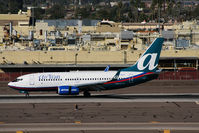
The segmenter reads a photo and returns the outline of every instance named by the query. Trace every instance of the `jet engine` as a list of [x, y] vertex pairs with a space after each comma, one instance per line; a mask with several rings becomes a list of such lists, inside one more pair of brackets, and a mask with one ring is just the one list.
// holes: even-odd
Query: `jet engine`
[[79, 88], [72, 86], [59, 86], [58, 89], [58, 94], [61, 95], [78, 95], [79, 93]]

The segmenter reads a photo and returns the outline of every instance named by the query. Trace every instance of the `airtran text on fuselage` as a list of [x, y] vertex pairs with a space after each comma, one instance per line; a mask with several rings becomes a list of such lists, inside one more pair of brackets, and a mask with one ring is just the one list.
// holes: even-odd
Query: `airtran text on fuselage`
[[60, 78], [61, 80], [60, 75], [48, 74], [46, 75], [45, 73], [44, 75], [40, 75], [39, 77], [39, 81], [48, 80], [60, 80]]

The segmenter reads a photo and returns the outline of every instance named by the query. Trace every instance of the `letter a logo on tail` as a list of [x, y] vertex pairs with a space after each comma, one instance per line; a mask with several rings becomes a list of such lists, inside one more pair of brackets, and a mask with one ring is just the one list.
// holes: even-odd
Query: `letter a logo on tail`
[[142, 55], [138, 61], [132, 66], [127, 68], [122, 69], [121, 71], [136, 71], [151, 72], [155, 72], [157, 68], [158, 64], [161, 51], [163, 42], [165, 40], [162, 38], [158, 38], [153, 41], [153, 42], [148, 48]]
[[[144, 70], [145, 68], [149, 67], [149, 70], [151, 70], [155, 69], [158, 65], [159, 64], [155, 64], [155, 61], [157, 57], [157, 53], [152, 53], [154, 54], [147, 54], [141, 57], [138, 62], [137, 64], [137, 68], [140, 70]], [[145, 66], [144, 63], [148, 56], [149, 57], [150, 56], [150, 58], [147, 64]]]

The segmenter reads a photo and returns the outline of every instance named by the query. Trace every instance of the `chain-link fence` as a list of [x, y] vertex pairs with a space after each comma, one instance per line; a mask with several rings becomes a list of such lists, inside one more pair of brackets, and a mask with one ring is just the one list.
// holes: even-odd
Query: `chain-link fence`
[[28, 72], [7, 72], [5, 73], [0, 73], [0, 81], [11, 81], [22, 75], [29, 74]]
[[165, 72], [161, 72], [158, 78], [160, 80], [199, 80], [199, 71], [163, 71]]

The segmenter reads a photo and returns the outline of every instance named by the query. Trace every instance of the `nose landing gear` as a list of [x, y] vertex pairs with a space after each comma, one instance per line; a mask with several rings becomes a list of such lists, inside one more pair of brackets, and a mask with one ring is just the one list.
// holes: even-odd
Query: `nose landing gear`
[[84, 91], [83, 95], [85, 96], [83, 97], [90, 97], [91, 95], [89, 91]]
[[29, 97], [29, 93], [27, 91], [25, 94], [26, 97]]
[[27, 91], [21, 91], [19, 92], [25, 94], [25, 97], [29, 97], [29, 92]]

